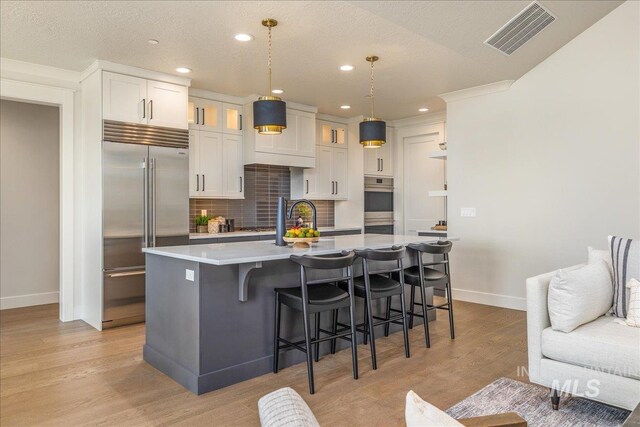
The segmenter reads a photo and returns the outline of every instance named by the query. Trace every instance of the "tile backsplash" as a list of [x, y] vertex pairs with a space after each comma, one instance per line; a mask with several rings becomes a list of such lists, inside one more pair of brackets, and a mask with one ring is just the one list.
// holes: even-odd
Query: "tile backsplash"
[[[205, 209], [209, 215], [216, 216], [220, 215], [228, 219], [235, 219], [235, 228], [275, 228], [276, 224], [278, 196], [283, 196], [290, 200], [290, 172], [288, 167], [265, 165], [246, 165], [245, 170], [245, 199], [236, 200], [216, 199], [190, 199], [189, 216], [190, 232], [196, 232], [195, 217], [200, 214], [201, 210]], [[334, 227], [334, 201], [313, 201], [317, 209], [319, 227]], [[293, 224], [294, 220], [288, 221], [288, 225]], [[298, 207], [298, 214], [303, 213]], [[299, 215], [293, 215], [295, 219]]]

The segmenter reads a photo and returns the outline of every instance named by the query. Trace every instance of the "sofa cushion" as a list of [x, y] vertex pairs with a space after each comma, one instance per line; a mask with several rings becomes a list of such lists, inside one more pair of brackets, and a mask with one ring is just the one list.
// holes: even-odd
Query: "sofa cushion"
[[541, 344], [542, 352], [545, 357], [561, 362], [597, 369], [606, 372], [626, 377], [640, 380], [640, 328], [631, 327], [617, 322], [615, 317], [604, 316], [585, 324], [568, 333], [556, 331], [549, 327], [543, 330]]

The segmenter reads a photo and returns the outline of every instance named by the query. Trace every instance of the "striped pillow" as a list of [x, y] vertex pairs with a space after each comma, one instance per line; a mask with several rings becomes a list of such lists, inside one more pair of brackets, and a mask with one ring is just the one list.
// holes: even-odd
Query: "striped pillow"
[[640, 241], [612, 236], [608, 236], [609, 248], [612, 260], [614, 293], [613, 308], [613, 314], [618, 317], [626, 319], [629, 301], [629, 293], [626, 287], [627, 282], [632, 278], [640, 278]]

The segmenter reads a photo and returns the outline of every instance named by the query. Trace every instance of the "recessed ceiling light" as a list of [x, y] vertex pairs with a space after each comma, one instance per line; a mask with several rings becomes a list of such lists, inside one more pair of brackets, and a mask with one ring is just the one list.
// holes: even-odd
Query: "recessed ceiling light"
[[190, 68], [183, 67], [180, 67], [176, 68], [176, 71], [180, 73], [188, 73], [192, 71]]
[[280, 89], [273, 89], [272, 92], [274, 94], [280, 94], [284, 93], [284, 90]]
[[159, 41], [155, 39], [149, 39], [148, 42], [150, 44], [155, 45], [159, 44]]
[[341, 105], [340, 108], [346, 110], [351, 108], [351, 106], [349, 105]]
[[237, 34], [233, 37], [238, 41], [245, 42], [253, 40], [254, 37], [252, 35], [244, 33], [240, 33], [238, 34]]
[[354, 68], [354, 66], [350, 65], [343, 65], [338, 68], [342, 71], [352, 71]]
[[422, 107], [423, 108], [419, 108], [418, 111], [421, 112], [428, 112], [429, 110], [428, 108]]

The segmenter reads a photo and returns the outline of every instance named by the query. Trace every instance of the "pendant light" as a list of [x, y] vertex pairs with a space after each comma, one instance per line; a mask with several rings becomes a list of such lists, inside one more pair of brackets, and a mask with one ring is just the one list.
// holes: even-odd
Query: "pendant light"
[[286, 127], [286, 103], [276, 96], [270, 95], [272, 92], [271, 82], [272, 78], [271, 41], [271, 32], [273, 27], [277, 26], [278, 22], [274, 19], [269, 18], [262, 20], [262, 25], [268, 28], [268, 60], [269, 82], [269, 95], [263, 96], [259, 97], [253, 104], [253, 117], [254, 127], [261, 135], [274, 135], [281, 134]]
[[379, 60], [379, 56], [369, 56], [365, 59], [371, 63], [370, 83], [371, 117], [365, 117], [359, 125], [360, 144], [362, 144], [364, 148], [379, 148], [386, 143], [386, 123], [382, 120], [375, 117], [374, 112], [374, 63]]

